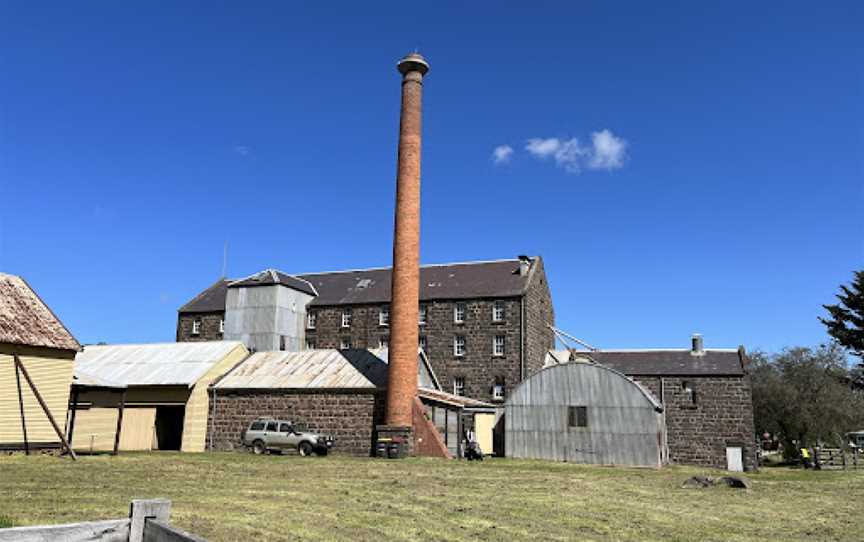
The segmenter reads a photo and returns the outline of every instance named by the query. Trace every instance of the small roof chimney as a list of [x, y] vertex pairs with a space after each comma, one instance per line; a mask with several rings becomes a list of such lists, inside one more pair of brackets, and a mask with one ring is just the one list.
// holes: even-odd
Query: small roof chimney
[[527, 275], [531, 265], [531, 260], [528, 256], [524, 255], [518, 255], [519, 263], [519, 272], [520, 276], [525, 276]]
[[701, 335], [697, 333], [693, 333], [691, 340], [691, 355], [696, 356], [703, 356], [705, 353], [703, 339]]

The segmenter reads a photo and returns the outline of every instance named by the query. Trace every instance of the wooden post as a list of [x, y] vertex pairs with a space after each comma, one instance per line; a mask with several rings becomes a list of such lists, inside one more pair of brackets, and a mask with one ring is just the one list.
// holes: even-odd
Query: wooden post
[[71, 444], [73, 441], [74, 430], [78, 403], [80, 391], [77, 387], [73, 387], [72, 411], [70, 417], [69, 428], [67, 434], [67, 441]]
[[15, 355], [15, 367], [17, 387], [19, 401], [19, 405], [23, 439], [24, 443], [25, 455], [29, 455], [29, 446], [27, 434], [25, 415], [20, 377], [20, 373], [18, 367], [18, 359]]
[[129, 542], [143, 542], [144, 538], [144, 531], [146, 520], [150, 518], [168, 522], [170, 518], [171, 506], [171, 501], [160, 499], [140, 500], [136, 499], [131, 501], [131, 507], [129, 516], [130, 520]]
[[28, 373], [18, 357], [17, 353], [12, 355], [17, 368], [19, 369], [24, 376], [31, 390], [37, 399], [41, 407], [48, 418], [55, 432], [69, 453], [73, 460], [78, 459], [59, 427], [35, 385], [30, 378]]
[[119, 454], [119, 447], [121, 435], [124, 410], [125, 407], [126, 389], [124, 388], [121, 394], [118, 417], [115, 432], [115, 437], [113, 453], [115, 456]]

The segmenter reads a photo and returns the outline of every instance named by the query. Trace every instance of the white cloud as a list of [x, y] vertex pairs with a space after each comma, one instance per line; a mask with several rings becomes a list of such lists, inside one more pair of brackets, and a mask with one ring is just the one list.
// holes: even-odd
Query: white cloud
[[238, 145], [233, 147], [233, 151], [242, 157], [246, 157], [250, 155], [252, 151], [250, 147], [243, 145]]
[[581, 169], [580, 162], [582, 158], [588, 154], [589, 150], [581, 146], [577, 138], [572, 138], [568, 140], [564, 140], [556, 138], [536, 138], [528, 140], [525, 149], [534, 156], [540, 159], [546, 159], [553, 156], [556, 164], [571, 173], [579, 173]]
[[555, 163], [569, 173], [579, 174], [583, 168], [612, 170], [623, 167], [626, 157], [626, 151], [628, 144], [625, 140], [616, 136], [607, 129], [592, 133], [592, 146], [582, 146], [577, 138], [566, 139], [554, 138], [532, 138], [527, 141], [525, 150], [534, 157], [542, 160], [554, 158]]
[[497, 147], [493, 150], [492, 157], [494, 164], [505, 164], [509, 163], [514, 152], [514, 149], [510, 146], [505, 144]]
[[628, 145], [624, 139], [617, 137], [607, 129], [602, 130], [604, 131], [592, 133], [592, 141], [593, 147], [591, 157], [587, 166], [593, 169], [605, 169], [609, 170], [622, 168], [626, 157], [626, 149]]

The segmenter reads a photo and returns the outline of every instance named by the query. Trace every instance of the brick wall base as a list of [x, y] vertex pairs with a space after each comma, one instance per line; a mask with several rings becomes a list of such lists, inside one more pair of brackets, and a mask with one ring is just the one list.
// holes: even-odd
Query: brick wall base
[[215, 413], [211, 412], [208, 424], [208, 447], [213, 450], [242, 450], [241, 434], [255, 418], [270, 417], [293, 422], [299, 427], [309, 431], [334, 436], [335, 443], [331, 453], [364, 456], [372, 455], [374, 448], [374, 429], [383, 419], [383, 395], [373, 391], [361, 391], [345, 390], [323, 392], [319, 389], [312, 393], [301, 390], [221, 390], [217, 392], [215, 402]]

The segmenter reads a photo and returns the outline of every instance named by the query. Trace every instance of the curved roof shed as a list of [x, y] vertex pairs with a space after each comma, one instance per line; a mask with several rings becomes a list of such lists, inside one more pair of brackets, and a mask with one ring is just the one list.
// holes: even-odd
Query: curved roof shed
[[665, 422], [662, 405], [643, 387], [618, 371], [598, 364], [583, 362], [570, 362], [544, 368], [522, 382], [513, 391], [505, 404], [505, 448], [507, 457], [546, 459], [578, 463], [659, 467], [667, 460]]

